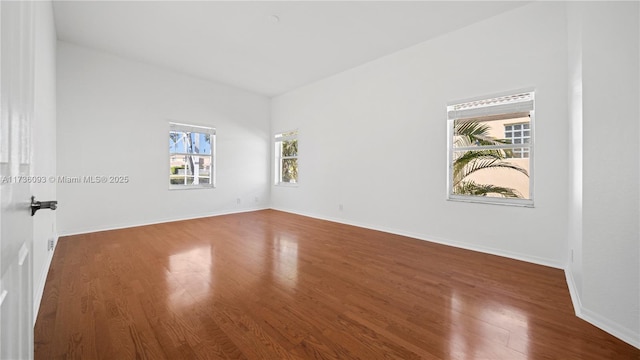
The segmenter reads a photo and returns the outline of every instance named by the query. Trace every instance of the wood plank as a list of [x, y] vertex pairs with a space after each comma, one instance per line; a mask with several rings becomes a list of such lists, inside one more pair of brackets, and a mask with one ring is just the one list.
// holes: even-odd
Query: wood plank
[[639, 350], [575, 317], [562, 270], [404, 237], [271, 210], [260, 211], [64, 237], [60, 239], [49, 272], [35, 329], [35, 359], [79, 358], [88, 359], [448, 359], [640, 359]]

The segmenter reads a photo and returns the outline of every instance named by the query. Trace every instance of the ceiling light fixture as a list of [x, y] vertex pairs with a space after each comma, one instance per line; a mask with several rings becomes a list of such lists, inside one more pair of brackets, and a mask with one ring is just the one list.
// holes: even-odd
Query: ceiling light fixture
[[274, 23], [278, 23], [280, 20], [280, 18], [276, 15], [272, 15], [268, 18]]

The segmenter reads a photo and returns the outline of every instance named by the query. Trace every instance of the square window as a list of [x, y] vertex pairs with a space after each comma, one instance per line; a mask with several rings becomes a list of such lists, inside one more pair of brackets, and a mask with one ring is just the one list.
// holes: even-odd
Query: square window
[[449, 144], [448, 199], [452, 200], [524, 206], [533, 206], [532, 181], [532, 163], [531, 159], [532, 137], [531, 124], [533, 120], [534, 93], [530, 92], [456, 103], [447, 107], [449, 130]]

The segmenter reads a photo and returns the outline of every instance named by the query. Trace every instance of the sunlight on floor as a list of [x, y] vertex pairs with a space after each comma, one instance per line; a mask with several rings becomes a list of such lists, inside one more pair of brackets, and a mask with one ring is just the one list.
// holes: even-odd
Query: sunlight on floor
[[175, 254], [169, 257], [169, 272], [165, 278], [169, 289], [174, 289], [178, 290], [171, 293], [170, 300], [171, 304], [177, 307], [182, 307], [189, 306], [202, 300], [208, 296], [211, 291], [213, 260], [211, 254], [211, 245], [207, 245], [190, 249], [190, 250]]
[[450, 354], [452, 359], [484, 359], [497, 358], [528, 359], [528, 339], [529, 325], [526, 313], [518, 309], [493, 300], [461, 295], [454, 290], [451, 294], [450, 301]]
[[297, 286], [298, 274], [298, 240], [294, 236], [287, 234], [282, 234], [277, 237], [274, 242], [273, 253], [273, 271], [275, 279], [284, 287], [291, 290]]

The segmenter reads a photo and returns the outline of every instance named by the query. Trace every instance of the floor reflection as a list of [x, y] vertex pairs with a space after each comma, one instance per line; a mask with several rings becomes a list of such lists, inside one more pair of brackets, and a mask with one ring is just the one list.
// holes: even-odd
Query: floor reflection
[[495, 358], [526, 359], [529, 352], [528, 336], [529, 330], [529, 320], [526, 312], [502, 302], [474, 297], [464, 296], [453, 290], [450, 299], [450, 333], [449, 352], [452, 359], [491, 359]]
[[298, 239], [293, 235], [283, 233], [285, 234], [278, 234], [274, 239], [274, 245], [272, 249], [273, 253], [273, 272], [274, 278], [279, 284], [288, 289], [292, 289], [297, 286], [298, 276]]
[[212, 272], [214, 261], [211, 255], [211, 245], [206, 245], [178, 253], [169, 256], [168, 269], [168, 273], [165, 279], [167, 286], [170, 291], [169, 301], [173, 306], [181, 308], [192, 305], [207, 297], [211, 291]]

